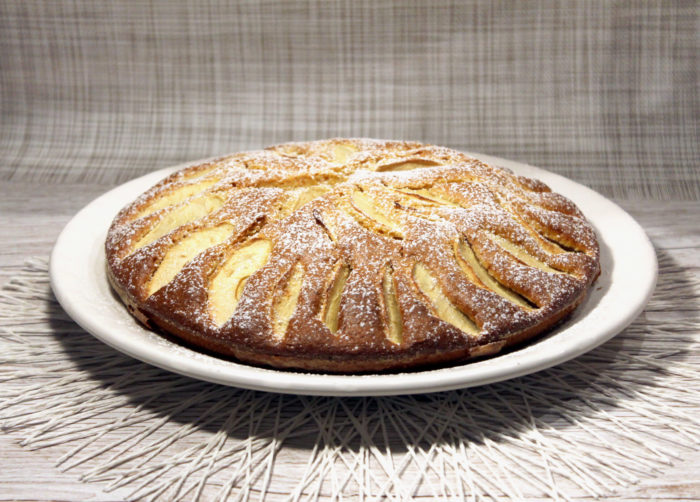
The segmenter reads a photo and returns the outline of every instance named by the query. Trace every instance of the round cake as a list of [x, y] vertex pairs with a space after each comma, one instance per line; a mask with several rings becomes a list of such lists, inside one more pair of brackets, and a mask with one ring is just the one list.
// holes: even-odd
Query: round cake
[[418, 368], [493, 354], [551, 328], [580, 305], [600, 271], [598, 242], [591, 226], [573, 203], [541, 183], [454, 150], [420, 143], [361, 139], [335, 139], [311, 142], [282, 144], [260, 151], [239, 153], [179, 171], [164, 179], [119, 212], [111, 226], [105, 243], [109, 281], [138, 321], [202, 348], [249, 363], [280, 368], [346, 373]]

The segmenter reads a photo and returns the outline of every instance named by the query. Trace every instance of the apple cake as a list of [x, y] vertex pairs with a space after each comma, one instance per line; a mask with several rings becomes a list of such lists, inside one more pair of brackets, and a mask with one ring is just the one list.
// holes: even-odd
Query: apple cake
[[259, 151], [239, 153], [180, 170], [162, 180], [119, 212], [109, 230], [106, 243], [108, 279], [132, 314], [142, 323], [212, 352], [257, 365], [315, 371], [345, 373], [405, 369], [463, 361], [473, 357], [491, 355], [551, 328], [579, 305], [599, 273], [599, 248], [594, 231], [574, 203], [541, 183], [451, 149], [412, 142], [359, 139], [334, 139], [281, 145]]

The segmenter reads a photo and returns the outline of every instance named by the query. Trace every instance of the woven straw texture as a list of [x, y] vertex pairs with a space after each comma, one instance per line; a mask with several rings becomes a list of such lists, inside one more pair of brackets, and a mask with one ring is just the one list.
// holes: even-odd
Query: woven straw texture
[[673, 322], [655, 317], [680, 313], [699, 304], [700, 278], [691, 276], [662, 253], [659, 285], [644, 315], [612, 341], [572, 361], [526, 377], [472, 389], [415, 396], [372, 398], [338, 398], [291, 396], [234, 389], [174, 375], [124, 356], [85, 333], [66, 316], [49, 291], [46, 260], [31, 260], [0, 294], [0, 427], [18, 437], [27, 449], [49, 449], [60, 466], [129, 500], [342, 500], [410, 500], [415, 497], [445, 500], [572, 500], [587, 497], [605, 497], [633, 483], [661, 475], [665, 468], [700, 447], [700, 367], [697, 363], [700, 324], [697, 315]]
[[22, 0], [0, 2], [0, 87], [2, 110], [0, 179], [51, 182], [94, 182], [114, 184], [169, 164], [287, 141], [343, 136], [413, 139], [512, 158], [558, 172], [609, 195], [691, 199], [700, 196], [698, 129], [698, 2], [448, 2], [375, 0], [315, 2], [117, 1]]

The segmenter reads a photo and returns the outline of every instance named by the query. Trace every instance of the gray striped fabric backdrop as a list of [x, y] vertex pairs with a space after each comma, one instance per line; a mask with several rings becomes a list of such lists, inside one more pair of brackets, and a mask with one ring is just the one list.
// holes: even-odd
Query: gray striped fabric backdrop
[[415, 139], [529, 162], [587, 184], [609, 196], [695, 199], [700, 196], [698, 129], [698, 2], [601, 2], [281, 1], [246, 2], [165, 0], [139, 1], [3, 0], [0, 4], [0, 82], [1, 88], [0, 179], [50, 183], [73, 182], [115, 184], [157, 168], [188, 160], [287, 141], [342, 136]]

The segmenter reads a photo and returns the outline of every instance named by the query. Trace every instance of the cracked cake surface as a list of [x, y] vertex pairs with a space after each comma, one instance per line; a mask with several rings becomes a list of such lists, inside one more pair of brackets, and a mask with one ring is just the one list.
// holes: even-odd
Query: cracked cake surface
[[187, 168], [168, 176], [120, 211], [112, 223], [106, 240], [107, 270], [112, 285], [136, 319], [197, 346], [253, 364], [327, 372], [360, 372], [423, 367], [490, 355], [551, 328], [580, 304], [600, 270], [598, 244], [592, 227], [572, 202], [538, 182], [448, 148], [411, 142], [358, 139], [335, 139], [302, 143], [288, 143], [253, 152], [243, 152]]

